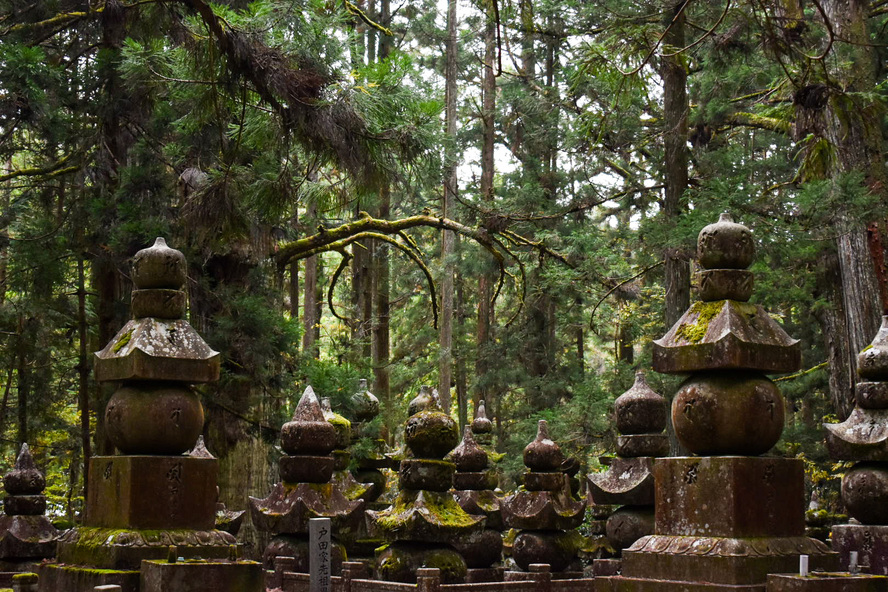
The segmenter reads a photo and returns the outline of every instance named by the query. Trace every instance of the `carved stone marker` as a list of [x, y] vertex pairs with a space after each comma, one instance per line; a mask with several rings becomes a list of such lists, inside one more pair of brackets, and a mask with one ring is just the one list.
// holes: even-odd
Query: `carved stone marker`
[[309, 520], [310, 570], [310, 581], [309, 592], [329, 592], [331, 583], [331, 569], [332, 565], [331, 558], [332, 548], [331, 539], [332, 521], [328, 518], [313, 518]]

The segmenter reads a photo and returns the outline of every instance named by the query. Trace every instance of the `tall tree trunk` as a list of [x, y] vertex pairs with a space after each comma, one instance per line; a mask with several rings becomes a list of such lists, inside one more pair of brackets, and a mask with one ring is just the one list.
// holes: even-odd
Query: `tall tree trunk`
[[[303, 351], [315, 358], [319, 358], [319, 345], [317, 341], [320, 319], [318, 313], [319, 297], [319, 271], [320, 261], [319, 256], [314, 255], [305, 259], [304, 281], [303, 292], [304, 297], [303, 314]], [[306, 218], [309, 224], [317, 223], [317, 204], [313, 202], [309, 206]]]
[[[451, 392], [453, 357], [454, 280], [455, 270], [454, 262], [455, 248], [455, 234], [448, 230], [442, 230], [442, 246], [443, 278], [441, 284], [441, 314], [439, 330], [439, 393], [443, 408], [448, 411], [451, 406]], [[455, 143], [456, 138], [457, 70], [457, 15], [456, 0], [448, 0], [448, 28], [445, 81], [445, 132], [454, 144], [449, 154], [444, 182], [443, 217], [448, 218], [455, 218], [455, 205], [457, 189], [457, 153]]]
[[[689, 105], [687, 91], [687, 73], [684, 54], [661, 58], [660, 72], [663, 83], [664, 121], [664, 178], [665, 186], [663, 208], [666, 225], [675, 226], [685, 210], [681, 199], [688, 184], [688, 155], [687, 150]], [[665, 255], [665, 325], [667, 329], [672, 327], [690, 306], [690, 278], [689, 255], [684, 248], [667, 248]], [[664, 45], [673, 48], [685, 47], [685, 16], [680, 11], [685, 1], [673, 6], [665, 26], [669, 28], [664, 38]]]
[[78, 399], [80, 418], [82, 459], [83, 463], [83, 498], [87, 498], [88, 489], [89, 461], [91, 457], [90, 411], [89, 396], [89, 376], [90, 368], [88, 350], [88, 326], [86, 314], [86, 285], [83, 254], [78, 257], [78, 325], [79, 353], [77, 370], [79, 378]]
[[821, 256], [818, 266], [816, 287], [818, 296], [825, 296], [832, 306], [818, 307], [815, 312], [825, 343], [829, 374], [828, 378], [831, 403], [836, 415], [843, 420], [847, 418], [854, 406], [856, 376], [853, 371], [857, 351], [851, 350], [842, 296], [840, 264], [835, 252], [829, 252]]
[[[461, 430], [469, 422], [468, 409], [468, 387], [466, 361], [466, 356], [462, 345], [457, 345], [454, 352], [456, 367], [456, 390], [458, 402], [458, 415]], [[456, 282], [456, 304], [455, 308], [456, 326], [456, 333], [460, 338], [457, 343], [463, 343], [461, 338], [465, 333], [465, 323], [467, 316], [465, 305], [465, 283], [460, 276]], [[456, 235], [455, 251], [458, 258], [460, 253], [460, 236]]]

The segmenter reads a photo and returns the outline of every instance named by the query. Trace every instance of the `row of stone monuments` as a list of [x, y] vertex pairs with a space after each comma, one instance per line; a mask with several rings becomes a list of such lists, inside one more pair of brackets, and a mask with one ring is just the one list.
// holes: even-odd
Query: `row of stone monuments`
[[[282, 561], [294, 572], [309, 571], [309, 520], [329, 517], [333, 525], [332, 567], [336, 574], [346, 557], [366, 559], [379, 579], [415, 583], [418, 573], [433, 569], [443, 583], [525, 580], [543, 564], [564, 581], [581, 578], [576, 528], [583, 522], [586, 502], [577, 497], [569, 463], [541, 420], [536, 439], [525, 448], [522, 487], [509, 496], [499, 497], [484, 442], [491, 426], [482, 411], [460, 441], [456, 424], [427, 387], [410, 403], [404, 455], [394, 461], [381, 447], [362, 454], [355, 474], [349, 471], [349, 445], [379, 408], [364, 384], [355, 397], [355, 427], [307, 388], [281, 435], [280, 480], [264, 499], [250, 498], [252, 524], [272, 536], [261, 563], [242, 560], [233, 534], [217, 528], [217, 462], [198, 441], [204, 413], [192, 384], [217, 380], [220, 359], [185, 320], [185, 258], [160, 239], [133, 259], [133, 318], [96, 357], [96, 379], [120, 384], [104, 412], [108, 433], [121, 456], [91, 458], [84, 523], [58, 537], [56, 560], [39, 564], [40, 591], [91, 592], [97, 585], [119, 585], [122, 591], [201, 590], [250, 592], [264, 590], [266, 571]], [[750, 304], [754, 242], [748, 229], [726, 217], [701, 231], [698, 244], [700, 297], [668, 333], [654, 344], [654, 370], [689, 375], [673, 399], [671, 414], [677, 438], [695, 457], [666, 458], [666, 401], [649, 388], [640, 374], [632, 388], [615, 402], [619, 452], [605, 472], [588, 478], [589, 503], [617, 507], [607, 520], [606, 533], [623, 558], [598, 562], [588, 589], [625, 592], [729, 590], [763, 592], [771, 574], [795, 572], [803, 555], [811, 567], [831, 571], [849, 564], [852, 550], [873, 574], [888, 574], [888, 425], [888, 321], [859, 359], [858, 405], [845, 423], [828, 427], [828, 443], [833, 457], [858, 463], [843, 478], [842, 497], [857, 523], [833, 529], [834, 551], [804, 535], [804, 480], [801, 460], [764, 457], [782, 435], [784, 406], [778, 387], [764, 375], [799, 369], [799, 347], [760, 306]], [[43, 478], [24, 446], [13, 471], [5, 478], [5, 515], [0, 522], [0, 555], [8, 572], [33, 569], [36, 561], [50, 556], [57, 534], [44, 516]], [[379, 503], [386, 467], [398, 468], [398, 492], [392, 504]], [[815, 590], [809, 575], [801, 584], [775, 580], [768, 590]], [[512, 529], [510, 571], [500, 567], [504, 529]], [[843, 576], [843, 590], [860, 582], [869, 587], [876, 576]]]

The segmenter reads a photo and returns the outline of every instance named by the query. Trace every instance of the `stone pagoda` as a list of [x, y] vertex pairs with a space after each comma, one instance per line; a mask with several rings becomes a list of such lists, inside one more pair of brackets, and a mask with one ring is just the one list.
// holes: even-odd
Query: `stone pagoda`
[[476, 441], [484, 446], [490, 446], [492, 442], [493, 423], [487, 416], [485, 404], [484, 400], [480, 400], [476, 409], [474, 418], [471, 424], [471, 429]]
[[[240, 582], [241, 590], [260, 590], [264, 585], [258, 563], [226, 560], [237, 553], [233, 535], [215, 529], [218, 461], [184, 454], [194, 448], [204, 424], [203, 404], [191, 384], [212, 382], [219, 378], [220, 359], [184, 318], [186, 267], [184, 254], [167, 246], [164, 238], [158, 238], [152, 247], [139, 251], [133, 258], [132, 318], [103, 350], [96, 354], [95, 373], [98, 382], [114, 382], [119, 385], [106, 406], [104, 418], [108, 437], [122, 456], [97, 456], [90, 459], [87, 501], [83, 525], [64, 534], [58, 544], [57, 563], [44, 565], [41, 570], [40, 591], [77, 592], [91, 590], [97, 585], [120, 584], [124, 592], [136, 592], [145, 581], [145, 561], [162, 560], [166, 567], [148, 566], [172, 575], [180, 557], [216, 561], [199, 568], [206, 577]], [[221, 582], [217, 590], [230, 590]], [[174, 546], [173, 560], [167, 563]]]
[[362, 497], [371, 509], [383, 509], [382, 507], [372, 508], [373, 503], [384, 493], [386, 482], [386, 478], [380, 469], [393, 468], [393, 462], [385, 455], [386, 449], [386, 443], [375, 433], [370, 433], [371, 429], [370, 422], [379, 415], [379, 402], [376, 396], [369, 392], [366, 379], [360, 379], [358, 390], [352, 396], [351, 400], [354, 417], [354, 422], [352, 426], [352, 444], [363, 438], [371, 440], [371, 446], [367, 448], [362, 448], [360, 454], [353, 454], [356, 466], [354, 477], [357, 482], [372, 484], [372, 488], [364, 493]]
[[834, 568], [835, 556], [822, 542], [805, 537], [805, 504], [802, 460], [758, 456], [770, 450], [782, 435], [785, 405], [777, 385], [764, 374], [796, 371], [801, 363], [798, 342], [790, 338], [761, 306], [748, 303], [753, 287], [753, 275], [748, 269], [755, 252], [752, 233], [723, 213], [719, 221], [702, 229], [698, 239], [698, 257], [702, 270], [698, 274], [700, 297], [663, 338], [654, 342], [653, 368], [659, 372], [690, 375], [680, 386], [672, 405], [672, 419], [678, 440], [696, 456], [655, 460], [655, 534], [641, 538], [623, 554], [622, 576], [596, 579], [596, 591], [666, 592], [720, 590], [764, 592], [768, 573], [798, 572], [800, 554], [808, 555], [811, 568]]
[[467, 567], [462, 555], [452, 545], [484, 530], [484, 516], [469, 515], [458, 505], [450, 491], [456, 466], [443, 458], [459, 443], [457, 426], [454, 420], [442, 410], [437, 399], [428, 387], [423, 387], [417, 397], [409, 404], [405, 433], [407, 456], [400, 462], [399, 477], [400, 491], [392, 506], [382, 511], [368, 511], [367, 515], [374, 529], [390, 543], [376, 558], [376, 574], [379, 579], [409, 583], [416, 582], [416, 571], [420, 568], [440, 568], [442, 583], [460, 583], [466, 579]]
[[3, 485], [6, 495], [3, 503], [4, 513], [0, 520], [0, 573], [35, 571], [38, 562], [56, 555], [56, 543], [59, 533], [45, 515], [46, 499], [43, 494], [45, 486], [45, 476], [35, 465], [27, 444], [23, 444], [13, 469], [3, 478]]
[[351, 422], [343, 416], [332, 410], [330, 399], [325, 397], [321, 399], [321, 408], [325, 419], [333, 426], [336, 433], [335, 447], [332, 453], [334, 460], [334, 468], [331, 481], [336, 488], [340, 490], [349, 501], [364, 500], [368, 492], [374, 487], [374, 483], [359, 483], [348, 469], [351, 458], [349, 449], [352, 439], [352, 431]]
[[[263, 561], [267, 569], [274, 569], [275, 557], [282, 556], [295, 558], [294, 571], [309, 573], [309, 519], [314, 518], [330, 518], [337, 537], [348, 537], [357, 527], [363, 516], [363, 500], [348, 500], [341, 490], [330, 482], [334, 472], [335, 462], [332, 452], [337, 445], [337, 431], [324, 416], [320, 403], [311, 386], [307, 386], [297, 405], [292, 420], [282, 426], [281, 446], [285, 454], [279, 461], [281, 482], [277, 483], [265, 499], [250, 498], [250, 510], [253, 524], [257, 529], [274, 535], [264, 552]], [[339, 574], [345, 554], [341, 543], [334, 541], [331, 557], [332, 574]]]
[[466, 425], [463, 440], [447, 457], [456, 465], [456, 472], [453, 477], [454, 498], [464, 511], [472, 515], [481, 515], [486, 517], [485, 529], [454, 542], [454, 546], [462, 555], [466, 562], [468, 569], [467, 581], [471, 582], [492, 581], [502, 579], [502, 569], [492, 568], [501, 558], [503, 544], [501, 532], [503, 528], [500, 500], [494, 493], [497, 483], [496, 475], [489, 468], [489, 460], [487, 452], [475, 441], [471, 426]]
[[523, 450], [524, 463], [528, 470], [523, 477], [524, 488], [505, 498], [502, 503], [503, 520], [507, 528], [519, 529], [512, 546], [512, 557], [520, 569], [528, 571], [531, 564], [549, 564], [552, 572], [562, 572], [572, 568], [578, 550], [576, 529], [584, 519], [585, 502], [572, 498], [567, 474], [560, 470], [564, 461], [564, 456], [559, 446], [549, 438], [547, 421], [539, 420], [537, 437]]
[[882, 325], [871, 345], [858, 354], [858, 373], [861, 379], [856, 386], [856, 405], [848, 418], [841, 424], [823, 424], [827, 431], [827, 444], [831, 457], [838, 460], [854, 461], [855, 465], [844, 473], [841, 490], [842, 498], [848, 514], [856, 520], [857, 524], [834, 525], [832, 531], [832, 547], [839, 553], [842, 569], [848, 569], [850, 552], [857, 551], [860, 566], [869, 567], [869, 573], [888, 576], [888, 316], [883, 316]]
[[617, 457], [611, 459], [607, 471], [588, 475], [588, 501], [590, 505], [600, 506], [617, 505], [622, 507], [608, 517], [606, 528], [607, 536], [614, 549], [618, 551], [627, 548], [638, 539], [654, 532], [654, 487], [653, 464], [656, 457], [667, 456], [669, 449], [668, 439], [664, 432], [667, 419], [667, 401], [648, 386], [643, 372], [637, 372], [633, 386], [626, 392], [616, 399], [614, 406], [617, 430], [620, 434], [617, 440]]

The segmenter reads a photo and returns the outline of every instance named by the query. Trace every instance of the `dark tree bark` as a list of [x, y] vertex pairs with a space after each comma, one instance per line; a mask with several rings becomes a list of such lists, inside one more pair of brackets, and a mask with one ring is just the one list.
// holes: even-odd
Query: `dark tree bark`
[[[320, 317], [318, 313], [320, 301], [319, 292], [320, 259], [316, 254], [305, 260], [303, 295], [304, 295], [303, 314], [303, 351], [315, 358], [319, 358], [319, 331]], [[317, 223], [317, 203], [311, 203], [306, 217], [309, 224]]]

